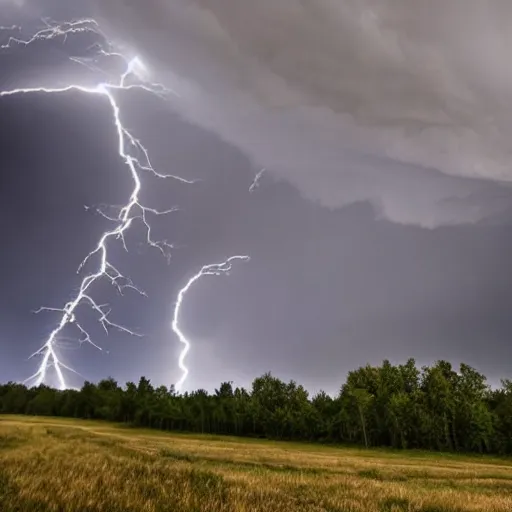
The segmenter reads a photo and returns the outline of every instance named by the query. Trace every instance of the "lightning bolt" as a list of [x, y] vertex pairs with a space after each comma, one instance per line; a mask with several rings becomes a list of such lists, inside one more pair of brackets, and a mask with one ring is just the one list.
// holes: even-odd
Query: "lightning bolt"
[[263, 168], [256, 174], [254, 179], [249, 189], [249, 192], [252, 193], [260, 186], [260, 182], [266, 170], [267, 169]]
[[205, 265], [194, 275], [188, 281], [183, 288], [179, 290], [173, 314], [172, 325], [172, 329], [178, 337], [179, 342], [184, 346], [180, 354], [178, 363], [183, 375], [176, 384], [176, 391], [180, 391], [187, 378], [189, 371], [184, 362], [191, 345], [185, 334], [181, 330], [179, 326], [179, 319], [181, 310], [185, 296], [190, 289], [201, 277], [210, 275], [217, 276], [224, 274], [227, 276], [232, 268], [232, 263], [237, 260], [245, 261], [249, 261], [251, 257], [244, 255], [237, 255], [232, 257], [221, 263]]
[[[77, 374], [74, 369], [63, 363], [58, 354], [58, 339], [68, 325], [75, 326], [81, 344], [86, 343], [100, 350], [100, 346], [93, 342], [90, 335], [77, 319], [77, 309], [82, 305], [88, 305], [97, 316], [98, 321], [108, 335], [110, 327], [133, 336], [142, 336], [130, 329], [114, 322], [109, 319], [110, 310], [107, 304], [99, 304], [91, 293], [93, 285], [102, 280], [108, 280], [122, 296], [125, 290], [130, 289], [144, 296], [144, 292], [135, 286], [131, 280], [123, 275], [108, 258], [108, 247], [111, 242], [119, 240], [127, 251], [125, 235], [136, 220], [140, 221], [146, 229], [146, 243], [169, 259], [172, 245], [164, 241], [157, 241], [152, 238], [148, 215], [164, 215], [174, 212], [176, 208], [161, 211], [144, 205], [140, 199], [142, 173], [148, 173], [158, 178], [176, 180], [183, 183], [194, 183], [178, 176], [161, 174], [155, 170], [150, 160], [148, 150], [123, 124], [119, 105], [116, 100], [116, 93], [138, 89], [163, 98], [170, 91], [158, 84], [149, 84], [144, 82], [128, 83], [129, 78], [135, 77], [143, 65], [137, 57], [130, 60], [102, 45], [107, 41], [95, 20], [85, 19], [58, 25], [45, 22], [46, 27], [27, 40], [12, 37], [0, 48], [4, 50], [22, 46], [26, 47], [41, 41], [65, 42], [69, 36], [84, 33], [88, 33], [98, 37], [103, 42], [92, 47], [98, 57], [121, 57], [126, 64], [124, 73], [113, 83], [107, 81], [90, 88], [75, 84], [60, 88], [35, 87], [0, 91], [0, 97], [16, 96], [30, 94], [59, 94], [72, 91], [93, 96], [105, 100], [110, 108], [118, 139], [117, 153], [126, 166], [133, 183], [132, 191], [125, 204], [118, 208], [118, 215], [109, 215], [101, 209], [97, 211], [115, 225], [104, 232], [96, 245], [83, 260], [78, 269], [78, 273], [83, 273], [85, 264], [95, 257], [98, 261], [95, 270], [84, 276], [75, 297], [61, 308], [51, 308], [43, 307], [35, 312], [52, 311], [60, 313], [60, 320], [43, 345], [28, 358], [42, 357], [38, 370], [24, 381], [25, 385], [31, 383], [37, 386], [45, 382], [49, 368], [54, 368], [61, 389], [69, 388], [64, 375], [64, 370]], [[94, 70], [95, 58], [70, 57], [70, 60]]]

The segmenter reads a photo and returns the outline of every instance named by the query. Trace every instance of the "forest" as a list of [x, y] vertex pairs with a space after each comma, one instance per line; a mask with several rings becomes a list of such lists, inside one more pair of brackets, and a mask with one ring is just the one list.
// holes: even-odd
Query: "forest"
[[269, 373], [255, 379], [250, 389], [234, 388], [231, 382], [224, 382], [212, 393], [201, 390], [179, 394], [171, 387], [154, 387], [147, 378], [141, 377], [138, 383], [129, 382], [123, 387], [110, 377], [95, 384], [86, 381], [80, 390], [58, 390], [42, 385], [33, 389], [11, 382], [0, 386], [0, 413], [107, 420], [133, 426], [176, 431], [353, 445], [442, 451], [512, 454], [512, 381], [503, 380], [499, 389], [491, 389], [484, 375], [463, 363], [457, 372], [448, 361], [439, 361], [433, 365], [419, 368], [412, 358], [404, 364], [394, 365], [385, 360], [380, 366], [366, 366], [350, 372], [336, 397], [321, 392], [311, 397], [305, 388], [293, 381], [285, 382]]

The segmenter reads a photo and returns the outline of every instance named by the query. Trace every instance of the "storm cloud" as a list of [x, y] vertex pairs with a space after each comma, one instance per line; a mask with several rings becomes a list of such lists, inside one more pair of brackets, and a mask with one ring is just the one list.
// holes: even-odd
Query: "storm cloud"
[[[138, 244], [146, 234], [135, 231], [127, 254], [118, 246], [115, 259], [150, 299], [112, 298], [114, 319], [147, 335], [142, 339], [128, 339], [121, 333], [96, 333], [94, 339], [110, 353], [75, 351], [74, 339], [63, 340], [62, 357], [93, 381], [111, 374], [122, 382], [148, 376], [156, 383], [177, 382], [179, 344], [170, 331], [169, 314], [179, 288], [203, 265], [239, 253], [251, 254], [251, 263], [235, 270], [230, 278], [206, 279], [189, 295], [182, 322], [194, 345], [188, 357], [191, 388], [213, 389], [228, 378], [243, 386], [265, 371], [334, 393], [349, 369], [386, 358], [399, 363], [412, 355], [423, 365], [441, 358], [473, 364], [493, 379], [509, 375], [512, 289], [510, 267], [512, 244], [507, 138], [509, 74], [505, 56], [509, 37], [502, 28], [512, 8], [494, 1], [482, 7], [473, 2], [338, 2], [210, 2], [103, 1], [26, 0], [23, 8], [0, 0], [0, 26], [20, 25], [13, 32], [26, 38], [44, 26], [41, 17], [61, 21], [93, 15], [126, 56], [140, 54], [153, 81], [162, 81], [177, 92], [167, 103], [135, 91], [118, 94], [125, 123], [148, 146], [156, 169], [201, 181], [190, 187], [144, 178], [144, 197], [163, 208], [178, 204], [180, 211], [155, 225], [155, 233], [176, 245], [171, 265]], [[63, 306], [77, 284], [76, 268], [104, 230], [104, 220], [81, 205], [119, 204], [129, 193], [125, 170], [117, 156], [109, 108], [95, 97], [72, 93], [57, 96], [29, 95], [2, 99], [1, 147], [0, 224], [4, 249], [0, 254], [1, 379], [17, 379], [33, 372], [33, 361], [23, 363], [54, 325], [54, 318], [30, 313], [41, 305]], [[104, 41], [98, 34], [84, 33], [0, 51], [2, 88], [43, 85], [94, 84], [105, 78], [68, 59], [89, 56], [91, 44]], [[253, 195], [248, 191], [260, 166], [268, 169]], [[105, 65], [114, 78], [124, 67], [114, 58]], [[98, 300], [111, 300], [106, 290], [98, 289]], [[2, 30], [0, 44], [8, 40], [11, 30]], [[396, 222], [375, 222], [375, 216]]]
[[[243, 150], [256, 164], [268, 167], [270, 172], [293, 183], [305, 196], [333, 208], [360, 201], [370, 201], [381, 215], [393, 221], [432, 227], [437, 225], [475, 222], [502, 210], [504, 202], [495, 199], [495, 186], [485, 184], [489, 181], [502, 184], [511, 182], [510, 153], [512, 71], [506, 64], [512, 37], [507, 25], [512, 15], [512, 4], [502, 1], [455, 0], [449, 3], [438, 0], [354, 0], [350, 1], [316, 0], [311, 2], [262, 0], [255, 2], [244, 0], [193, 1], [167, 0], [98, 0], [95, 10], [110, 32], [142, 55], [155, 76], [180, 93], [173, 106], [187, 118], [211, 130]], [[508, 186], [503, 193], [510, 198]]]

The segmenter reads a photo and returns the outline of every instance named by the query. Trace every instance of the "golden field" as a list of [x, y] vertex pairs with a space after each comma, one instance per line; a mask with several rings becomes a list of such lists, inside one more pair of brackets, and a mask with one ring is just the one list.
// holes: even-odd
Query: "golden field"
[[497, 459], [409, 452], [398, 452], [329, 447], [316, 445], [176, 434], [131, 429], [106, 423], [16, 416], [0, 416], [0, 512], [27, 511], [33, 512], [64, 511], [90, 512], [94, 511], [217, 512], [227, 511], [398, 512], [512, 511], [512, 462]]

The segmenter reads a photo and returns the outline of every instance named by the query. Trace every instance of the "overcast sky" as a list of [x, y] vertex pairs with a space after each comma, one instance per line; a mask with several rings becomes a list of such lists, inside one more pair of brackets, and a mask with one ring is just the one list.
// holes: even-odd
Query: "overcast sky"
[[[0, 46], [12, 35], [28, 37], [41, 26], [41, 16], [62, 20], [80, 16], [95, 16], [105, 32], [128, 56], [141, 55], [148, 76], [178, 93], [166, 102], [136, 90], [118, 94], [124, 123], [148, 146], [156, 169], [201, 181], [190, 185], [143, 176], [143, 200], [159, 208], [179, 206], [181, 210], [155, 222], [155, 234], [176, 244], [171, 264], [143, 244], [145, 232], [136, 227], [127, 238], [129, 254], [113, 243], [112, 258], [149, 296], [116, 297], [109, 285], [94, 288], [95, 298], [112, 305], [112, 319], [146, 335], [136, 339], [114, 331], [106, 339], [85, 307], [79, 314], [105, 352], [77, 344], [73, 329], [58, 341], [62, 358], [90, 381], [111, 375], [122, 382], [146, 375], [157, 384], [177, 382], [179, 345], [169, 326], [176, 293], [201, 266], [238, 254], [251, 255], [250, 263], [237, 262], [229, 276], [203, 278], [186, 297], [181, 326], [192, 342], [186, 388], [212, 388], [225, 379], [244, 386], [265, 371], [304, 383], [309, 389], [335, 392], [350, 369], [386, 358], [398, 363], [414, 356], [421, 365], [443, 358], [474, 365], [492, 380], [509, 376], [512, 293], [512, 201], [510, 155], [512, 75], [506, 62], [512, 38], [506, 22], [512, 15], [510, 2], [373, 0], [296, 2], [284, 1], [118, 0], [79, 2], [17, 2], [0, 0], [0, 26], [20, 25], [23, 29], [0, 29]], [[39, 306], [62, 307], [79, 287], [78, 266], [110, 223], [83, 205], [122, 204], [130, 193], [130, 176], [117, 154], [116, 135], [107, 101], [72, 91], [57, 95], [35, 94], [0, 98], [0, 381], [21, 380], [33, 373], [38, 361], [25, 359], [41, 345], [60, 318], [54, 313], [32, 314]], [[14, 45], [0, 51], [0, 91], [20, 86], [90, 84], [105, 79], [68, 60], [85, 56], [99, 37], [81, 33], [64, 41], [40, 41], [30, 46]], [[267, 168], [255, 193], [248, 193], [252, 180], [261, 167]], [[76, 386], [82, 379], [70, 376]]]

